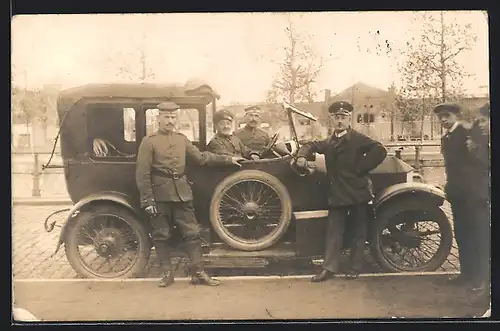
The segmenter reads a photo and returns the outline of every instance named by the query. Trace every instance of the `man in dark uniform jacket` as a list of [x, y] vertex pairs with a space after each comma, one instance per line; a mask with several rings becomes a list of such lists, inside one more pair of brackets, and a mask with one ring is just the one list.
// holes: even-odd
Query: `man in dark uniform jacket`
[[270, 138], [267, 132], [259, 128], [259, 124], [261, 123], [261, 111], [259, 106], [253, 106], [251, 107], [245, 108], [245, 117], [246, 123], [244, 127], [234, 132], [234, 135], [240, 139], [246, 147], [250, 149], [255, 152], [260, 153], [265, 146], [270, 143]]
[[214, 114], [214, 125], [216, 129], [216, 134], [211, 140], [207, 147], [207, 150], [215, 154], [232, 156], [240, 156], [249, 159], [259, 159], [259, 154], [244, 145], [242, 141], [236, 136], [232, 135], [233, 117], [232, 113], [227, 110], [220, 110]]
[[385, 159], [387, 152], [382, 144], [350, 128], [352, 105], [344, 101], [333, 103], [329, 108], [334, 130], [331, 136], [324, 140], [310, 142], [301, 147], [298, 153], [297, 166], [306, 167], [306, 158], [313, 153], [324, 154], [329, 181], [328, 196], [329, 209], [323, 270], [312, 278], [312, 282], [321, 282], [338, 273], [346, 220], [348, 211], [350, 211], [354, 232], [353, 240], [351, 244], [350, 269], [347, 274], [348, 277], [357, 277], [362, 267], [367, 230], [368, 203], [374, 198], [368, 172], [377, 167]]
[[136, 165], [136, 182], [140, 194], [141, 206], [151, 216], [152, 238], [155, 246], [156, 254], [162, 269], [162, 278], [159, 284], [160, 287], [165, 287], [173, 283], [174, 277], [171, 266], [169, 241], [171, 234], [170, 228], [173, 221], [177, 225], [186, 242], [186, 249], [191, 261], [193, 274], [192, 279], [192, 284], [218, 285], [218, 281], [209, 277], [203, 270], [200, 231], [199, 225], [195, 217], [192, 201], [193, 197], [191, 188], [185, 176], [186, 156], [201, 165], [237, 165], [242, 158], [217, 155], [208, 152], [202, 153], [192, 144], [186, 136], [175, 131], [175, 126], [178, 116], [179, 106], [172, 102], [165, 102], [158, 105], [159, 113], [159, 131], [143, 139], [139, 147]]
[[452, 283], [461, 284], [476, 292], [484, 291], [489, 272], [489, 157], [488, 146], [483, 137], [466, 128], [460, 124], [459, 119], [461, 108], [458, 104], [444, 103], [435, 107], [434, 111], [438, 117], [442, 126], [446, 131], [441, 139], [442, 149], [445, 165], [447, 181], [445, 187], [445, 192], [448, 200], [451, 204], [455, 235], [458, 247], [461, 274], [448, 280]]

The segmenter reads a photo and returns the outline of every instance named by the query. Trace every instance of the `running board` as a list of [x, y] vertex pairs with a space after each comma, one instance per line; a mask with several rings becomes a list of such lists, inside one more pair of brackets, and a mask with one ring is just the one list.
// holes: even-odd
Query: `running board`
[[293, 213], [296, 220], [306, 220], [322, 218], [327, 218], [328, 216], [328, 210], [315, 210], [311, 211], [305, 211], [295, 212]]

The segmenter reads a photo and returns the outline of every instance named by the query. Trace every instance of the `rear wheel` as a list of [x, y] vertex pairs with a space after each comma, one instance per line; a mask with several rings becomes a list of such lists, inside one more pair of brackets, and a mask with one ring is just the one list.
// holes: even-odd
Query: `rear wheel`
[[256, 251], [270, 247], [280, 239], [288, 229], [292, 214], [291, 199], [285, 186], [275, 177], [264, 172], [255, 170], [245, 170], [234, 174], [228, 177], [217, 186], [212, 198], [210, 208], [210, 220], [214, 230], [225, 243], [234, 248], [246, 251]]
[[444, 211], [438, 206], [426, 205], [415, 199], [406, 199], [393, 202], [387, 202], [377, 214], [370, 241], [372, 255], [382, 268], [390, 272], [417, 272], [436, 271], [448, 258], [452, 246], [453, 236], [451, 225]]
[[126, 278], [137, 277], [148, 263], [151, 247], [148, 233], [138, 217], [124, 208], [113, 205], [102, 205], [92, 210], [81, 212], [67, 229], [65, 244], [66, 255], [70, 264], [79, 276], [86, 278]]

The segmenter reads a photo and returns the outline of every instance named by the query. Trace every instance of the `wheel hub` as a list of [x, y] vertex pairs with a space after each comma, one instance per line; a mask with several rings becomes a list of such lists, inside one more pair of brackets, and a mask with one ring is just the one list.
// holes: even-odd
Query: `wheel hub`
[[98, 232], [96, 240], [96, 250], [99, 255], [104, 256], [111, 256], [122, 250], [124, 246], [124, 242], [122, 234], [120, 230], [113, 228], [105, 228]]
[[259, 206], [257, 203], [253, 202], [247, 202], [243, 205], [242, 210], [242, 211], [248, 220], [252, 220], [256, 218], [258, 215], [259, 210]]

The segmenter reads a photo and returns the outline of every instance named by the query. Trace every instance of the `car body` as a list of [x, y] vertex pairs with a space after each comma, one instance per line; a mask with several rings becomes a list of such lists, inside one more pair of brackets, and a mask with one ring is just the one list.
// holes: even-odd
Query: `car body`
[[[208, 84], [189, 85], [123, 84], [96, 85], [90, 84], [61, 92], [58, 101], [58, 114], [61, 125], [60, 134], [64, 173], [69, 194], [74, 204], [62, 228], [56, 251], [65, 243], [67, 256], [75, 270], [83, 277], [131, 277], [139, 274], [149, 258], [150, 244], [148, 218], [139, 207], [139, 196], [135, 181], [135, 165], [138, 146], [144, 137], [154, 131], [156, 104], [168, 100], [177, 103], [187, 115], [181, 126], [193, 142], [203, 152], [208, 144], [207, 113], [215, 112], [217, 95]], [[202, 228], [202, 236], [208, 250], [207, 257], [268, 258], [315, 259], [322, 255], [325, 220], [328, 210], [326, 195], [327, 180], [324, 157], [316, 154], [309, 162], [309, 171], [302, 171], [295, 167], [295, 155], [300, 145], [296, 134], [293, 114], [315, 121], [314, 116], [284, 102], [293, 138], [287, 143], [292, 155], [243, 161], [240, 167], [201, 167], [188, 162], [186, 174], [192, 185], [196, 216]], [[394, 271], [416, 270], [434, 270], [444, 262], [451, 246], [451, 231], [447, 218], [438, 211], [445, 199], [444, 192], [430, 185], [412, 182], [415, 175], [413, 168], [394, 156], [388, 156], [371, 174], [375, 197], [373, 201], [370, 242], [376, 258], [386, 269]], [[432, 234], [441, 233], [442, 238], [437, 252], [427, 264], [412, 268], [402, 266], [384, 257], [383, 247], [386, 243], [390, 247], [402, 246], [401, 233], [405, 236], [406, 247], [423, 233], [416, 230], [415, 225], [398, 227], [388, 224], [390, 218], [399, 215], [403, 209], [422, 216], [435, 215], [439, 226]], [[97, 272], [84, 264], [77, 251], [83, 244], [96, 246], [96, 250], [101, 257], [111, 258], [111, 247], [117, 247], [118, 242], [127, 250], [138, 250], [138, 257], [133, 267], [109, 275]], [[251, 201], [239, 202], [238, 207], [231, 207], [234, 213], [224, 214], [224, 198], [230, 197], [232, 187], [260, 185], [262, 194], [268, 194], [274, 203], [273, 210], [280, 216], [272, 217], [264, 213], [264, 208]], [[111, 235], [119, 226], [98, 233], [93, 240], [78, 239], [79, 228], [98, 232], [87, 223], [102, 214], [115, 216], [126, 224], [127, 231], [136, 233], [137, 239], [126, 249], [124, 236], [114, 239]], [[245, 238], [246, 233], [261, 233], [261, 237], [257, 238]], [[254, 189], [245, 188], [240, 191], [242, 197]], [[257, 219], [265, 220], [265, 224], [251, 225]]]

